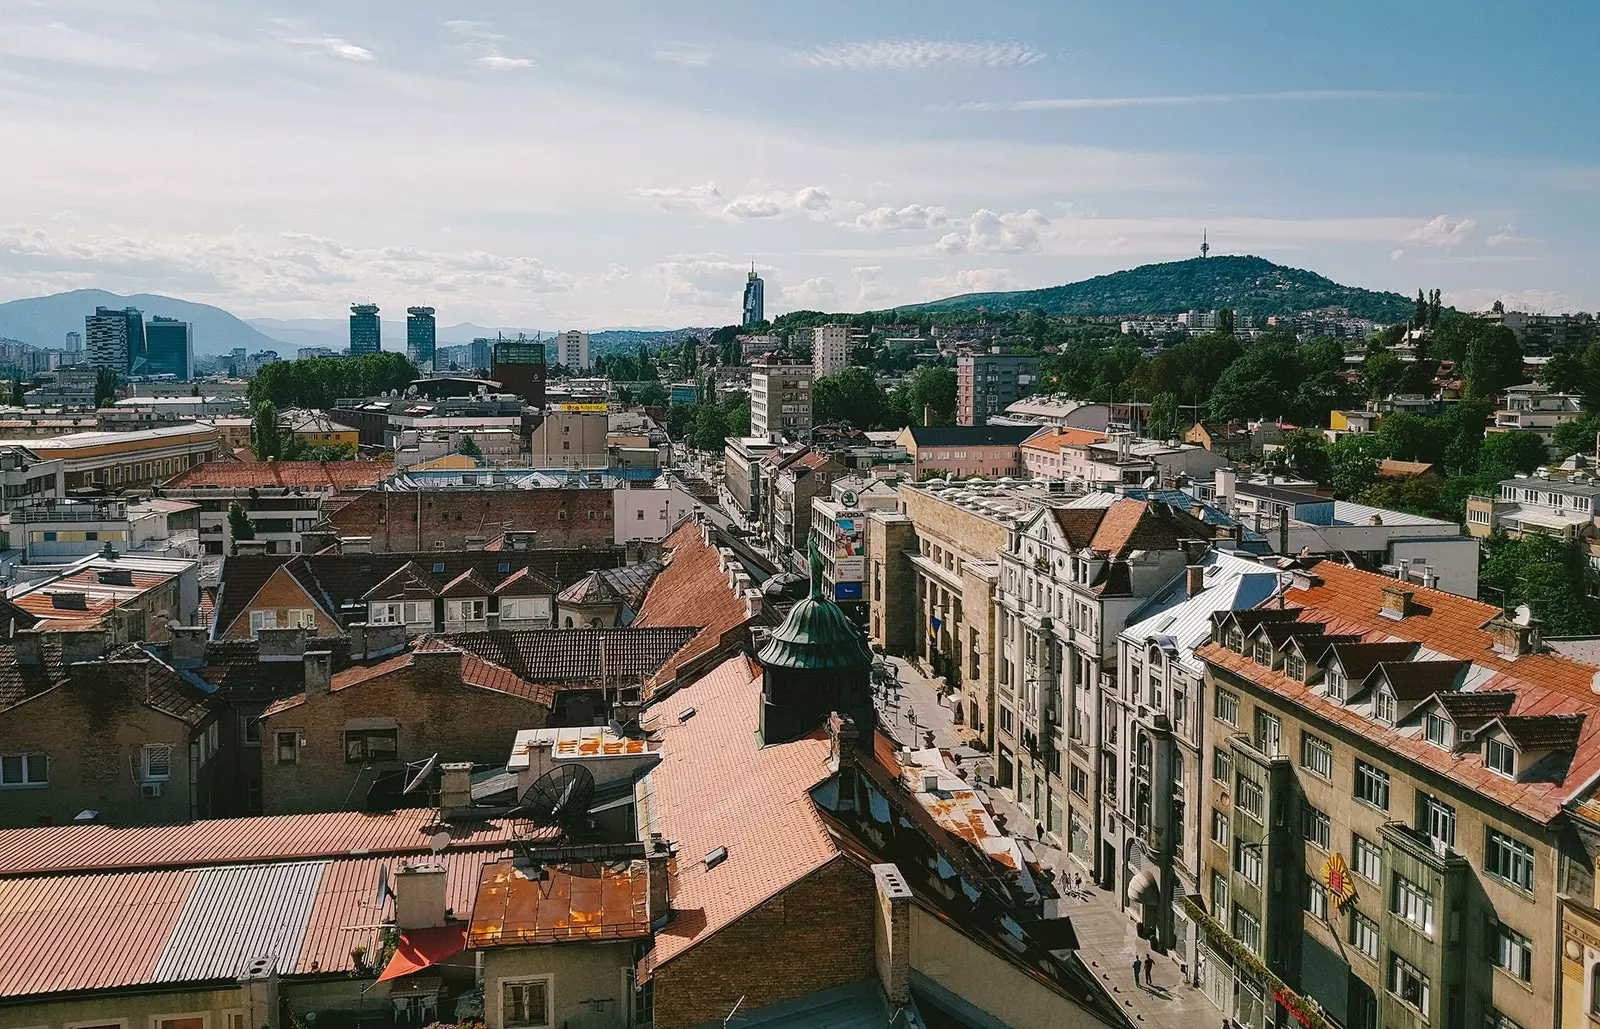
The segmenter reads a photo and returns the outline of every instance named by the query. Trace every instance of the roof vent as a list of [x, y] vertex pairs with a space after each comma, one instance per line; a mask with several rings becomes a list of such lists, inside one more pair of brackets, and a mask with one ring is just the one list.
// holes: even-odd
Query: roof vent
[[85, 592], [56, 592], [51, 594], [52, 607], [56, 609], [71, 610], [87, 610], [87, 598]]
[[678, 720], [680, 724], [687, 721], [696, 714], [696, 708], [691, 706], [680, 711], [678, 715]]
[[940, 777], [936, 771], [923, 771], [920, 776], [921, 782], [921, 787], [923, 792], [932, 793], [938, 792]]
[[710, 870], [726, 860], [728, 856], [728, 849], [724, 846], [720, 846], [710, 851], [705, 855], [704, 862], [707, 869]]

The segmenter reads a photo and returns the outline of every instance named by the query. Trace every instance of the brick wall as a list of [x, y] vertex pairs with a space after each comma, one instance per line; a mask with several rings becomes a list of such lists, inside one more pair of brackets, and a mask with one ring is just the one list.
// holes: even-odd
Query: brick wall
[[399, 552], [471, 549], [499, 537], [504, 529], [538, 531], [541, 547], [562, 547], [613, 543], [613, 495], [609, 489], [572, 489], [506, 490], [468, 490], [422, 494], [410, 493], [368, 492], [329, 516], [328, 523], [340, 536], [371, 535], [374, 552]]
[[[518, 729], [544, 727], [549, 711], [533, 701], [461, 683], [458, 652], [413, 653], [414, 664], [327, 694], [309, 695], [304, 703], [270, 715], [263, 720], [262, 784], [264, 812], [270, 814], [362, 809], [366, 791], [381, 771], [390, 771], [438, 753], [442, 761], [467, 761], [504, 765]], [[391, 724], [397, 729], [398, 761], [366, 768], [345, 760], [344, 732], [348, 728], [380, 728]], [[297, 764], [278, 764], [275, 732], [296, 730], [304, 741]]]
[[318, 637], [342, 635], [344, 630], [322, 611], [292, 575], [280, 568], [272, 574], [232, 625], [219, 627], [218, 638], [250, 638], [250, 611], [255, 610], [274, 610], [279, 628], [290, 627], [288, 611], [296, 609], [312, 609], [315, 613], [315, 628], [310, 635]]
[[[654, 971], [654, 1029], [678, 1029], [724, 1019], [742, 996], [744, 1011], [875, 976], [874, 921], [876, 894], [871, 872], [841, 856]], [[694, 917], [692, 913], [679, 913], [678, 918]]]

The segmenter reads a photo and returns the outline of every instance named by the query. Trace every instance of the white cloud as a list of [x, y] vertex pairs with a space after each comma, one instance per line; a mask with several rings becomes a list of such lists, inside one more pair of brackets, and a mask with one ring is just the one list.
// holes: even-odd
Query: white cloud
[[509, 37], [495, 31], [490, 23], [481, 21], [456, 19], [444, 21], [443, 25], [461, 38], [490, 42], [503, 42], [508, 41]]
[[671, 43], [660, 46], [652, 54], [657, 60], [687, 67], [706, 67], [711, 64], [713, 55], [709, 49], [695, 44]]
[[630, 269], [617, 263], [611, 263], [600, 277], [601, 283], [608, 286], [623, 282], [633, 277]]
[[1390, 251], [1389, 255], [1390, 261], [1397, 261], [1404, 257], [1406, 251], [1402, 248], [1396, 248]]
[[1250, 93], [1232, 93], [1099, 97], [1040, 98], [1009, 101], [972, 101], [949, 105], [930, 105], [929, 109], [969, 112], [1003, 112], [1085, 110], [1229, 104], [1251, 102], [1385, 101], [1439, 99], [1441, 94], [1409, 92], [1354, 90], [1315, 90]]
[[[694, 308], [724, 309], [730, 319], [737, 314], [740, 294], [750, 264], [728, 259], [725, 255], [712, 253], [698, 255], [684, 254], [674, 255], [652, 267], [650, 275], [662, 288], [664, 302], [670, 305], [682, 305]], [[757, 265], [757, 271], [765, 277], [770, 277], [771, 268]]]
[[329, 56], [351, 61], [366, 62], [376, 60], [376, 56], [371, 50], [338, 37], [330, 36], [289, 38], [285, 41], [298, 47], [306, 54], [320, 56]]
[[813, 277], [793, 285], [782, 287], [782, 296], [785, 301], [797, 307], [828, 310], [838, 308], [842, 298], [833, 282], [825, 277]]
[[1035, 209], [1019, 212], [997, 213], [988, 209], [980, 209], [968, 220], [965, 232], [952, 232], [941, 238], [935, 246], [944, 253], [1027, 253], [1041, 249], [1040, 231], [1048, 229], [1051, 222]]
[[869, 308], [890, 298], [891, 292], [883, 281], [883, 266], [859, 266], [851, 269], [857, 283], [857, 292], [856, 305], [860, 308]]
[[1013, 288], [1010, 271], [1002, 268], [977, 268], [960, 270], [950, 275], [924, 278], [920, 280], [928, 299], [937, 299], [962, 294], [1001, 291]]
[[939, 227], [947, 223], [946, 209], [942, 207], [910, 204], [903, 207], [883, 206], [862, 212], [854, 219], [843, 224], [858, 231], [870, 233], [877, 233], [907, 230], [922, 230]]
[[1491, 247], [1511, 246], [1536, 242], [1537, 240], [1516, 235], [1515, 226], [1507, 223], [1485, 240], [1486, 244]]
[[1459, 245], [1467, 241], [1477, 226], [1476, 220], [1468, 218], [1452, 221], [1447, 215], [1441, 214], [1407, 233], [1400, 239], [1400, 243], [1426, 247], [1451, 247]]
[[950, 65], [959, 65], [990, 68], [1029, 65], [1045, 59], [1045, 53], [1031, 46], [1015, 42], [984, 43], [909, 39], [868, 42], [849, 42], [818, 47], [795, 55], [804, 65], [817, 68], [847, 70], [914, 70]]
[[483, 67], [496, 71], [512, 70], [530, 68], [536, 66], [536, 62], [530, 58], [510, 57], [506, 56], [497, 49], [491, 47], [489, 52], [476, 58], [476, 63]]
[[653, 202], [656, 206], [669, 211], [694, 211], [711, 218], [736, 221], [794, 216], [814, 219], [824, 217], [836, 204], [829, 191], [819, 186], [807, 186], [794, 191], [773, 191], [755, 192], [729, 197], [724, 195], [714, 183], [708, 182], [697, 186], [687, 187], [657, 187], [637, 188], [630, 191], [632, 196]]
[[708, 202], [722, 200], [722, 194], [714, 183], [707, 182], [700, 185], [685, 188], [673, 187], [656, 187], [636, 188], [630, 192], [635, 197], [651, 201], [663, 210], [674, 211], [701, 209]]
[[458, 44], [464, 49], [481, 51], [473, 63], [492, 71], [507, 71], [535, 67], [537, 62], [530, 58], [505, 56], [500, 44], [510, 42], [510, 37], [495, 30], [491, 23], [473, 20], [455, 19], [443, 22], [444, 26], [466, 43]]
[[1557, 292], [1541, 290], [1506, 291], [1489, 288], [1476, 288], [1454, 291], [1446, 291], [1442, 298], [1445, 304], [1466, 311], [1483, 311], [1491, 309], [1496, 300], [1501, 302], [1506, 310], [1545, 314], [1568, 313], [1574, 309], [1572, 301], [1565, 295]]
[[790, 194], [782, 193], [769, 193], [751, 194], [736, 198], [722, 208], [722, 214], [735, 219], [766, 218], [787, 215], [813, 215], [827, 210], [832, 204], [832, 199], [827, 190], [821, 187], [809, 186]]

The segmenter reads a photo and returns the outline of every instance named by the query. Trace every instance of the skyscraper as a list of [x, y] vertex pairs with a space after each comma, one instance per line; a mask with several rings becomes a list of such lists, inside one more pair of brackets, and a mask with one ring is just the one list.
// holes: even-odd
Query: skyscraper
[[523, 398], [528, 405], [542, 410], [545, 401], [546, 365], [546, 352], [543, 340], [528, 340], [520, 334], [516, 340], [497, 339], [492, 346], [491, 378], [501, 384], [504, 389]]
[[144, 329], [142, 313], [136, 308], [116, 309], [97, 307], [95, 313], [86, 317], [85, 337], [88, 349], [88, 363], [96, 367], [106, 367], [125, 375], [136, 368], [141, 370], [144, 362]]
[[469, 350], [471, 370], [475, 372], [488, 371], [491, 366], [491, 349], [494, 341], [487, 338], [480, 337], [474, 339], [471, 344]]
[[64, 350], [69, 357], [69, 363], [76, 363], [81, 356], [83, 348], [83, 334], [75, 331], [70, 331], [65, 334]]
[[190, 323], [154, 315], [145, 329], [145, 341], [146, 353], [145, 374], [154, 375], [170, 374], [181, 380], [192, 379], [193, 362], [192, 327]]
[[379, 307], [374, 304], [352, 304], [351, 308], [350, 325], [350, 356], [359, 356], [381, 353], [381, 329], [379, 317]]
[[749, 326], [764, 322], [764, 282], [758, 275], [752, 263], [743, 296], [743, 325]]
[[557, 335], [557, 346], [558, 362], [570, 370], [588, 370], [591, 366], [589, 350], [589, 333], [579, 330], [567, 330]]
[[407, 353], [409, 358], [423, 374], [432, 371], [436, 358], [436, 338], [435, 309], [431, 307], [409, 307], [407, 311]]

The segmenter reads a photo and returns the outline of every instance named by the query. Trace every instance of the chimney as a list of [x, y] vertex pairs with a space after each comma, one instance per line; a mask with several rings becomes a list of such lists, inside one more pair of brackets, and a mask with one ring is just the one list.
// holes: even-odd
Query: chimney
[[830, 767], [835, 771], [839, 771], [844, 762], [844, 756], [854, 752], [860, 743], [859, 733], [853, 719], [834, 711], [830, 717], [828, 724], [830, 739]]
[[206, 663], [206, 645], [208, 630], [203, 626], [176, 626], [171, 629], [171, 640], [170, 649], [173, 668], [190, 669], [202, 666]]
[[746, 614], [746, 618], [752, 619], [757, 618], [761, 614], [763, 599], [763, 594], [761, 590], [753, 588], [747, 588], [740, 593], [744, 602]]
[[1200, 538], [1180, 539], [1179, 544], [1184, 553], [1188, 564], [1196, 564], [1200, 562], [1209, 547], [1209, 541]]
[[1382, 617], [1394, 620], [1401, 620], [1414, 612], [1412, 601], [1415, 592], [1400, 585], [1385, 585], [1382, 589], [1383, 600], [1379, 614]]
[[471, 762], [446, 762], [440, 764], [440, 784], [439, 803], [441, 820], [448, 820], [452, 815], [468, 811], [472, 807], [471, 790], [471, 780], [472, 766]]
[[875, 962], [880, 981], [891, 1006], [902, 1006], [910, 1002], [909, 980], [910, 970], [910, 908], [912, 895], [897, 866], [891, 863], [871, 865], [878, 900], [875, 909]]
[[275, 958], [267, 956], [258, 956], [250, 960], [238, 979], [245, 1012], [244, 1025], [249, 1029], [278, 1029], [280, 1022], [279, 985]]
[[1187, 597], [1192, 598], [1204, 590], [1205, 566], [1197, 564], [1191, 564], [1186, 566]]
[[42, 641], [42, 634], [35, 630], [23, 630], [15, 633], [12, 638], [15, 663], [20, 666], [37, 666], [43, 664]]
[[924, 427], [929, 427], [933, 425], [933, 410], [931, 405], [924, 405], [923, 412], [923, 423]]
[[390, 655], [404, 649], [406, 641], [406, 627], [402, 624], [383, 624], [355, 623], [350, 628], [350, 660], [361, 660]]
[[332, 652], [326, 650], [306, 651], [303, 656], [303, 677], [304, 691], [306, 695], [325, 695], [331, 691], [331, 671]]
[[1502, 612], [1487, 624], [1492, 637], [1494, 651], [1502, 656], [1515, 657], [1537, 651], [1542, 644], [1541, 623], [1536, 619], [1530, 619], [1529, 624], [1521, 624], [1508, 614]]
[[304, 628], [262, 628], [258, 634], [258, 662], [265, 663], [279, 661], [300, 661], [306, 652], [306, 647], [309, 631]]
[[651, 833], [647, 858], [648, 880], [648, 913], [652, 930], [658, 931], [666, 926], [671, 916], [669, 888], [669, 875], [671, 848], [665, 843], [661, 833]]
[[393, 877], [396, 928], [402, 930], [441, 927], [446, 924], [447, 870], [442, 864], [428, 864], [402, 867]]
[[80, 662], [98, 661], [104, 657], [108, 649], [108, 636], [104, 630], [81, 630], [56, 634], [60, 642], [62, 651], [61, 660], [63, 665], [69, 665]]

